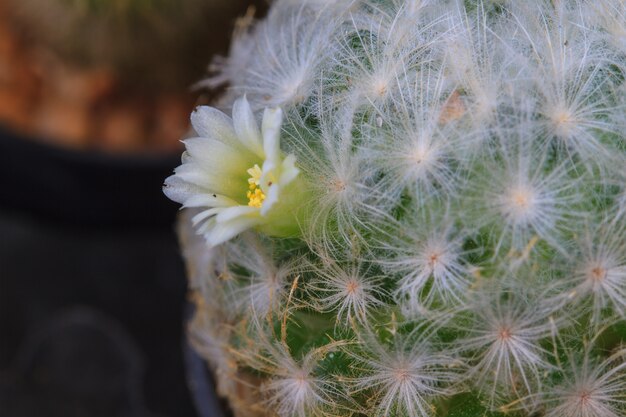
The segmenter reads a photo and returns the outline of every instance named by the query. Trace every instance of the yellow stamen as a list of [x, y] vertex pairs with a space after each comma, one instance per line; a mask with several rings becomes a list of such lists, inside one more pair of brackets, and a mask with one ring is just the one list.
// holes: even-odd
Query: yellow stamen
[[[252, 185], [257, 186], [259, 185], [261, 176], [262, 176], [262, 171], [258, 164], [255, 164], [253, 167], [248, 169], [247, 172], [250, 176], [249, 180], [248, 178], [248, 182], [252, 187]], [[255, 188], [251, 188], [252, 191]]]
[[262, 190], [259, 188], [260, 180], [262, 175], [262, 171], [258, 164], [256, 164], [251, 168], [246, 171], [251, 176], [248, 180], [249, 186], [249, 190], [246, 195], [249, 201], [248, 206], [257, 208], [261, 208], [264, 201], [266, 197]]
[[248, 200], [249, 198], [248, 206], [252, 207], [261, 208], [262, 204], [266, 197], [262, 190], [258, 188], [257, 188], [253, 191], [248, 191], [247, 194]]

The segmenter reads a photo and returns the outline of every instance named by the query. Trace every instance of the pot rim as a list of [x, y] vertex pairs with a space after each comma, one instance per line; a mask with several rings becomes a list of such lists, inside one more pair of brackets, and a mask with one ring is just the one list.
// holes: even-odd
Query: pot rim
[[0, 126], [0, 182], [3, 186], [0, 195], [0, 209], [15, 212], [65, 226], [94, 229], [148, 229], [171, 228], [175, 220], [178, 205], [168, 199], [162, 192], [163, 181], [181, 161], [179, 153], [111, 154], [99, 151], [70, 149], [43, 143]]

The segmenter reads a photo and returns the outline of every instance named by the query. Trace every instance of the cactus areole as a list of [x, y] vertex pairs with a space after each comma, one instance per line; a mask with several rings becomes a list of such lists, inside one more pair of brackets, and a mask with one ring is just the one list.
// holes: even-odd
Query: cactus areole
[[626, 4], [622, 0], [520, 1], [405, 0], [305, 1], [275, 0], [267, 17], [236, 33], [228, 58], [216, 61], [206, 86], [229, 85], [216, 107], [200, 107], [190, 116], [195, 133], [187, 140], [181, 166], [166, 181], [165, 194], [185, 207], [178, 224], [196, 310], [188, 336], [216, 374], [219, 393], [228, 398], [237, 416], [552, 417], [625, 417], [626, 413]]

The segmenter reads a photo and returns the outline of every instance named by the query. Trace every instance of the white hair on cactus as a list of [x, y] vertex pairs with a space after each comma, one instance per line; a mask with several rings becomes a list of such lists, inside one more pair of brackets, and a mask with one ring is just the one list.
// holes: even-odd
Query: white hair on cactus
[[[463, 258], [465, 254], [462, 245], [467, 236], [455, 228], [450, 219], [440, 215], [415, 215], [411, 213], [406, 220], [400, 222], [390, 234], [390, 239], [381, 243], [381, 248], [386, 256], [380, 256], [378, 261], [388, 273], [399, 278], [394, 294], [397, 301], [409, 317], [419, 315], [434, 304], [445, 306], [463, 305], [466, 292], [471, 282], [470, 267]], [[445, 214], [446, 208], [441, 209]]]
[[273, 259], [272, 247], [251, 233], [243, 235], [241, 240], [227, 243], [224, 256], [231, 267], [229, 280], [233, 283], [229, 287], [229, 298], [233, 305], [239, 306], [240, 311], [261, 317], [265, 317], [271, 314], [278, 314], [288, 293], [288, 286], [300, 272], [302, 261], [298, 258], [279, 263]]
[[547, 153], [532, 150], [529, 142], [533, 133], [528, 125], [522, 123], [507, 131], [498, 132], [501, 141], [500, 152], [495, 152], [492, 162], [487, 164], [483, 176], [482, 184], [476, 189], [476, 182], [467, 184], [470, 193], [479, 193], [472, 196], [478, 206], [483, 208], [482, 213], [469, 212], [468, 214], [479, 214], [480, 223], [492, 226], [497, 239], [496, 255], [502, 247], [508, 246], [517, 251], [526, 248], [534, 235], [545, 241], [558, 250], [563, 250], [563, 240], [561, 233], [567, 228], [566, 219], [575, 219], [578, 215], [576, 205], [582, 197], [581, 193], [577, 188], [578, 182], [570, 173], [567, 165], [547, 163]]
[[305, 229], [309, 241], [317, 242], [326, 247], [326, 252], [333, 252], [332, 247], [337, 245], [341, 247], [359, 242], [365, 243], [361, 234], [372, 227], [371, 219], [384, 214], [374, 203], [375, 195], [370, 175], [363, 163], [363, 154], [354, 145], [351, 134], [352, 120], [333, 120], [326, 114], [320, 121], [320, 131], [313, 131], [307, 127], [305, 121], [293, 114], [287, 139], [298, 154], [299, 166], [312, 181], [310, 185], [311, 195], [315, 197], [315, 210], [310, 213], [309, 223]]
[[362, 30], [373, 30], [377, 38], [384, 42], [385, 48], [388, 52], [395, 52], [406, 59], [405, 66], [409, 67], [418, 62], [417, 58], [432, 45], [432, 41], [438, 38], [449, 29], [449, 24], [447, 14], [439, 15], [440, 10], [432, 0], [395, 0], [388, 2], [367, 1], [363, 7], [364, 12], [354, 17], [355, 27]]
[[589, 165], [601, 167], [610, 158], [612, 150], [598, 132], [619, 134], [614, 124], [606, 121], [607, 117], [614, 112], [624, 112], [623, 107], [611, 102], [611, 94], [599, 94], [612, 88], [611, 78], [607, 76], [606, 66], [610, 63], [602, 57], [605, 49], [594, 32], [587, 28], [587, 22], [571, 15], [576, 9], [570, 10], [564, 1], [555, 6], [533, 7], [529, 5], [520, 7], [517, 17], [521, 33], [525, 33], [532, 53], [529, 63], [530, 74], [536, 85], [535, 89], [539, 97], [538, 110], [542, 116], [548, 139], [556, 137], [556, 143], [570, 157], [576, 156]]
[[[330, 80], [336, 80], [332, 84], [333, 88], [339, 92], [339, 104], [351, 106], [358, 111], [365, 109], [373, 109], [379, 114], [393, 104], [404, 85], [403, 80], [414, 73], [417, 66], [431, 60], [432, 50], [442, 33], [433, 29], [439, 25], [441, 18], [430, 22], [419, 18], [419, 12], [409, 17], [405, 6], [383, 11], [374, 6], [381, 13], [356, 13], [351, 15], [352, 28], [342, 37], [342, 47], [334, 61], [334, 65], [329, 76]], [[410, 24], [401, 24], [410, 20]], [[415, 39], [421, 40], [416, 44]]]
[[[459, 321], [459, 330], [468, 332], [456, 341], [459, 351], [465, 352], [469, 359], [470, 369], [468, 377], [474, 387], [488, 396], [489, 402], [493, 405], [508, 397], [519, 398], [534, 392], [541, 387], [545, 371], [552, 368], [548, 360], [548, 353], [541, 345], [542, 340], [550, 336], [553, 328], [549, 319], [556, 310], [556, 305], [546, 305], [536, 299], [522, 295], [519, 289], [515, 293], [495, 291], [490, 295], [487, 290], [481, 290], [468, 310], [467, 321]], [[501, 284], [491, 284], [497, 287]]]
[[349, 11], [355, 9], [359, 2], [352, 0], [281, 0], [283, 3], [293, 5], [304, 5], [318, 11], [325, 11], [330, 10], [338, 12], [342, 12]]
[[579, 240], [578, 250], [574, 252], [572, 262], [576, 266], [572, 274], [571, 280], [575, 285], [572, 296], [576, 300], [581, 302], [590, 301], [592, 308], [592, 320], [595, 325], [600, 325], [604, 322], [602, 313], [608, 308], [612, 309], [612, 313], [626, 320], [626, 242], [624, 238], [626, 234], [626, 220], [618, 217], [611, 221], [606, 220], [595, 227], [591, 227]]
[[457, 171], [459, 148], [467, 146], [468, 137], [462, 143], [451, 119], [459, 115], [450, 113], [461, 109], [452, 110], [450, 102], [456, 98], [455, 93], [443, 91], [443, 75], [436, 70], [424, 67], [416, 74], [415, 79], [407, 80], [403, 84], [393, 109], [382, 113], [383, 129], [374, 129], [368, 140], [361, 147], [367, 160], [368, 167], [379, 180], [376, 185], [379, 194], [386, 198], [381, 204], [389, 203], [396, 204], [401, 195], [406, 192], [418, 202], [441, 194], [446, 195], [452, 194], [459, 184]]
[[475, 13], [467, 12], [460, 1], [451, 15], [452, 22], [450, 36], [446, 37], [446, 47], [442, 52], [446, 70], [450, 72], [446, 81], [462, 92], [467, 108], [467, 115], [472, 123], [471, 128], [476, 139], [486, 139], [490, 132], [489, 127], [493, 125], [498, 112], [507, 101], [507, 95], [514, 85], [522, 84], [526, 66], [525, 59], [506, 42], [511, 37], [499, 31], [509, 31], [511, 27], [502, 22], [495, 26], [489, 24], [487, 6], [482, 1], [477, 4]]
[[382, 277], [372, 274], [372, 266], [367, 264], [360, 260], [355, 260], [344, 266], [339, 264], [334, 260], [326, 255], [319, 255], [323, 262], [322, 266], [313, 265], [311, 269], [314, 277], [308, 285], [308, 289], [312, 292], [313, 307], [323, 312], [332, 312], [336, 314], [336, 325], [347, 327], [357, 323], [362, 324], [367, 323], [371, 310], [384, 305], [383, 298], [385, 294], [381, 284]]
[[[243, 80], [246, 69], [254, 58], [254, 50], [255, 46], [254, 37], [254, 31], [250, 29], [253, 23], [249, 18], [243, 17], [236, 24], [236, 28], [233, 34], [228, 56], [226, 57], [218, 55], [213, 58], [208, 68], [210, 76], [194, 84], [196, 88], [209, 87], [207, 88], [215, 89], [228, 84], [238, 84]], [[236, 98], [234, 94], [230, 94], [222, 101], [224, 102], [228, 100], [232, 101]]]
[[315, 375], [314, 371], [317, 359], [312, 351], [300, 361], [296, 362], [282, 347], [276, 347], [276, 367], [272, 379], [264, 384], [262, 388], [266, 393], [268, 403], [275, 406], [279, 417], [294, 417], [325, 416], [324, 407], [333, 405], [333, 401], [328, 398], [327, 393], [331, 386], [330, 382]]
[[365, 334], [361, 343], [362, 351], [346, 351], [355, 360], [356, 366], [361, 372], [352, 382], [353, 392], [363, 392], [368, 395], [370, 407], [365, 414], [382, 416], [401, 415], [420, 417], [428, 417], [434, 414], [434, 399], [443, 395], [449, 395], [451, 391], [447, 386], [458, 378], [458, 363], [451, 357], [442, 352], [433, 349], [427, 336], [409, 337], [395, 336], [390, 347], [378, 342], [372, 334]]
[[597, 333], [589, 340], [579, 352], [567, 347], [566, 343], [557, 330], [553, 343], [563, 349], [562, 355], [567, 361], [567, 363], [555, 356], [559, 378], [557, 383], [539, 396], [539, 404], [546, 410], [545, 417], [620, 417], [626, 410], [626, 348], [619, 346], [611, 353], [605, 356], [599, 355], [595, 346], [602, 331]]
[[623, 182], [623, 187], [621, 191], [620, 195], [618, 195], [616, 203], [616, 211], [615, 216], [616, 218], [625, 219], [626, 221], [626, 179], [624, 179]]
[[624, 64], [626, 52], [626, 3], [618, 1], [608, 0], [600, 0], [593, 2], [587, 2], [583, 13], [591, 15], [592, 19], [602, 30], [600, 36], [605, 35], [607, 39], [621, 54], [621, 63]]
[[255, 330], [256, 337], [254, 345], [237, 352], [241, 360], [245, 365], [271, 376], [261, 385], [260, 390], [264, 397], [265, 404], [273, 409], [279, 417], [321, 417], [329, 415], [332, 410], [336, 409], [339, 401], [345, 398], [345, 394], [338, 390], [335, 382], [318, 371], [319, 363], [324, 356], [342, 346], [346, 342], [333, 342], [308, 351], [302, 358], [294, 358], [286, 343], [274, 340], [267, 335], [268, 329], [253, 317], [252, 326]]
[[332, 54], [333, 48], [329, 41], [338, 28], [337, 13], [331, 10], [315, 11], [304, 5], [292, 5], [294, 6], [273, 7], [267, 19], [257, 26], [254, 33], [254, 47], [251, 52], [254, 56], [245, 70], [241, 72], [241, 78], [238, 83], [233, 83], [233, 89], [247, 93], [255, 107], [299, 105], [311, 95], [321, 62]]

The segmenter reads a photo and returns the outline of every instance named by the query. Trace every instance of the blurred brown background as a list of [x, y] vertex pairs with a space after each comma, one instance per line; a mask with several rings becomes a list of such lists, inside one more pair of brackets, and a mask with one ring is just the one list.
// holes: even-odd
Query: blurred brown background
[[188, 114], [202, 94], [190, 91], [190, 86], [203, 77], [213, 54], [226, 54], [234, 18], [245, 13], [250, 2], [239, 0], [0, 0], [0, 123], [28, 136], [74, 148], [91, 148], [119, 152], [180, 150], [178, 140], [187, 129]]

